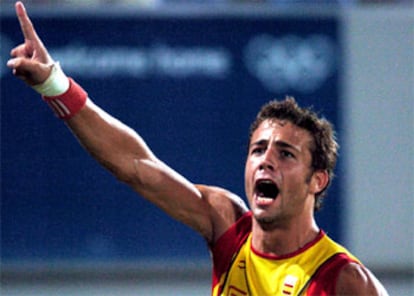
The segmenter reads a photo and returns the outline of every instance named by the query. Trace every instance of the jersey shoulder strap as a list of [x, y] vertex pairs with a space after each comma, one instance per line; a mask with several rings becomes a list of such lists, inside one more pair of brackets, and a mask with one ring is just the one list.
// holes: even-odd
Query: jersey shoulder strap
[[252, 216], [251, 211], [247, 212], [232, 225], [217, 241], [214, 245], [210, 247], [213, 263], [213, 281], [212, 283], [214, 288], [218, 284], [220, 280], [226, 273], [230, 266], [233, 259], [241, 247], [245, 242], [251, 231], [252, 225]]

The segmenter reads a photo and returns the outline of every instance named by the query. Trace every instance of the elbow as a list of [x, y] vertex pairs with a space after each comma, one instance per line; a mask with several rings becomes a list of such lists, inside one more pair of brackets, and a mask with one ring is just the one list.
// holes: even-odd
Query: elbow
[[155, 158], [145, 158], [127, 157], [119, 158], [110, 160], [107, 158], [98, 160], [102, 166], [106, 168], [117, 180], [140, 191], [152, 190], [161, 182], [162, 174], [161, 163]]
[[130, 185], [135, 182], [134, 179], [135, 179], [132, 172], [128, 172], [124, 170], [118, 169], [114, 168], [116, 169], [110, 169], [111, 172], [119, 182], [126, 183], [124, 184]]
[[107, 159], [98, 159], [98, 162], [106, 169], [119, 181], [128, 185], [139, 182], [139, 179], [136, 173], [135, 164], [134, 165], [135, 159], [119, 159], [119, 158], [114, 161], [110, 161]]
[[128, 159], [124, 165], [118, 165], [113, 171], [113, 173], [118, 180], [126, 184], [135, 188], [139, 188], [142, 190], [147, 190], [154, 187], [161, 178], [160, 174], [161, 174], [160, 166], [159, 162], [155, 159], [135, 159]]

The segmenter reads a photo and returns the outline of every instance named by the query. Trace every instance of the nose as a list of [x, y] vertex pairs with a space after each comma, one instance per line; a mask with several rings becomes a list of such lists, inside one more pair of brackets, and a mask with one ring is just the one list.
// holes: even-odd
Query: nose
[[262, 171], [266, 170], [273, 171], [275, 170], [275, 168], [273, 164], [267, 161], [263, 161], [259, 166], [259, 169]]
[[267, 170], [274, 171], [276, 166], [276, 162], [271, 148], [270, 147], [266, 149], [265, 153], [263, 153], [262, 157], [261, 162], [259, 165], [259, 169], [262, 170]]

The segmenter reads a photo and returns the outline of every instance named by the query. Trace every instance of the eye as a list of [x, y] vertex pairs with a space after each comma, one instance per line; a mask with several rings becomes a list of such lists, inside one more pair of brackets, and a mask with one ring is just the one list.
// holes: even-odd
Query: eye
[[255, 148], [254, 146], [251, 150], [251, 154], [254, 155], [259, 155], [264, 153], [265, 149], [265, 148], [257, 146]]
[[289, 151], [287, 150], [284, 150], [280, 151], [280, 154], [282, 158], [295, 158], [295, 155]]

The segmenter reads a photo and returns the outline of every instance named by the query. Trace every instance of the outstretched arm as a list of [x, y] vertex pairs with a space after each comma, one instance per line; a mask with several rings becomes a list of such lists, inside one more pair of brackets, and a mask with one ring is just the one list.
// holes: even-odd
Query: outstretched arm
[[[153, 154], [144, 141], [137, 133], [101, 109], [88, 98], [85, 92], [80, 92], [80, 86], [75, 87], [61, 71], [57, 71], [55, 63], [37, 34], [21, 2], [16, 2], [16, 12], [24, 36], [25, 42], [11, 51], [12, 58], [7, 63], [15, 75], [45, 95], [44, 90], [48, 92], [48, 96], [64, 96], [70, 105], [74, 101], [81, 101], [75, 109], [70, 111], [70, 117], [66, 117], [66, 124], [88, 152], [119, 179], [129, 185], [142, 196], [158, 206], [174, 218], [186, 224], [196, 230], [210, 242], [214, 242], [219, 234], [226, 230], [239, 215], [240, 207], [230, 192], [202, 187], [202, 191], [162, 162]], [[211, 202], [212, 198], [219, 196], [220, 202]], [[52, 80], [52, 87], [43, 87]], [[61, 74], [56, 79], [56, 72]]]

